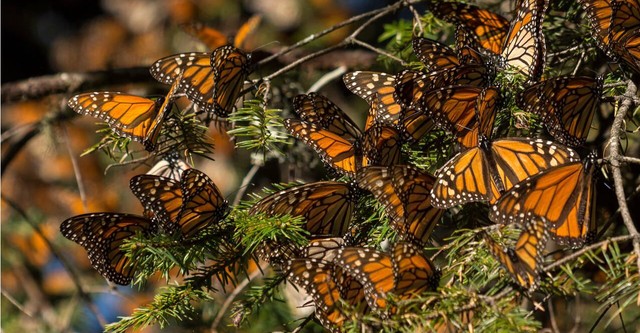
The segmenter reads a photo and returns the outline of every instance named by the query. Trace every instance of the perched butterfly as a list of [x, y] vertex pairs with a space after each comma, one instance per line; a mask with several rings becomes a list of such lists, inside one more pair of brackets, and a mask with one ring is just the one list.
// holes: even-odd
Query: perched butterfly
[[264, 213], [271, 216], [276, 216], [288, 214], [293, 217], [302, 216], [306, 221], [305, 229], [312, 235], [322, 235], [343, 236], [347, 231], [357, 199], [357, 192], [349, 185], [344, 183], [331, 181], [321, 181], [293, 187], [272, 194], [264, 198], [251, 207], [249, 214], [254, 215], [260, 213]]
[[192, 102], [199, 106], [202, 112], [209, 114], [213, 113], [220, 117], [227, 117], [241, 90], [244, 82], [251, 70], [250, 65], [250, 57], [242, 51], [229, 45], [216, 48], [212, 53], [182, 53], [163, 58], [155, 62], [150, 69], [151, 75], [161, 83], [170, 84], [178, 81], [178, 89], [184, 92]]
[[436, 290], [439, 284], [441, 273], [439, 269], [422, 253], [422, 251], [410, 243], [402, 242], [398, 242], [394, 247], [392, 255], [393, 255], [395, 286], [393, 293], [399, 296], [401, 300], [409, 299], [426, 291], [432, 291]]
[[507, 223], [516, 222], [522, 224], [532, 220], [540, 220], [546, 222], [551, 233], [552, 238], [560, 244], [578, 247], [595, 240], [597, 232], [593, 215], [595, 206], [593, 203], [595, 195], [594, 186], [594, 179], [597, 163], [595, 153], [591, 153], [585, 160], [568, 163], [544, 170], [524, 180], [502, 195], [499, 201], [491, 209], [490, 218], [494, 221], [501, 223]]
[[391, 224], [401, 238], [414, 242], [422, 246], [427, 243], [434, 228], [440, 220], [443, 210], [431, 206], [431, 199], [430, 194], [435, 178], [428, 174], [408, 165], [397, 165], [389, 167], [365, 167], [358, 179], [359, 186], [372, 192], [377, 199], [385, 206], [386, 213], [391, 220]]
[[536, 82], [540, 79], [544, 66], [546, 51], [546, 45], [545, 38], [542, 32], [542, 24], [545, 12], [548, 6], [548, 0], [520, 0], [516, 15], [510, 24], [509, 32], [500, 53], [502, 59], [507, 66], [515, 68], [520, 73], [526, 76], [529, 82]]
[[496, 202], [500, 195], [521, 181], [543, 170], [570, 162], [579, 160], [577, 153], [571, 149], [556, 143], [539, 139], [519, 138], [506, 138], [490, 141], [482, 135], [478, 147], [468, 149], [458, 154], [442, 166], [436, 173], [437, 180], [432, 190], [432, 205], [439, 208], [447, 208], [469, 202], [480, 201]]
[[[383, 317], [387, 316], [386, 310], [389, 306], [388, 294], [393, 293], [401, 300], [409, 299], [427, 290], [433, 290], [437, 288], [440, 276], [439, 270], [419, 250], [409, 243], [398, 242], [394, 247], [391, 255], [370, 248], [352, 247], [346, 247], [339, 250], [335, 260], [336, 264], [341, 267], [349, 274], [355, 277], [364, 286], [369, 306], [379, 312]], [[398, 310], [394, 307], [390, 307], [391, 313], [395, 313]]]
[[440, 2], [435, 4], [432, 9], [435, 15], [454, 23], [461, 25], [474, 34], [480, 46], [494, 54], [499, 55], [504, 65], [513, 67], [528, 78], [530, 82], [538, 81], [542, 73], [546, 48], [545, 40], [542, 31], [542, 23], [545, 11], [548, 6], [548, 0], [520, 0], [515, 17], [509, 22], [501, 16], [484, 9], [471, 5], [460, 4], [451, 2]]
[[421, 101], [421, 109], [428, 113], [440, 127], [455, 134], [457, 141], [465, 148], [477, 147], [479, 134], [490, 136], [496, 114], [496, 107], [500, 93], [497, 87], [482, 88], [470, 85], [458, 85], [438, 88], [425, 92], [424, 96]]
[[447, 1], [433, 2], [431, 10], [438, 17], [463, 27], [468, 31], [472, 32], [472, 36], [475, 38], [480, 46], [496, 54], [500, 53], [509, 29], [509, 21], [502, 16], [485, 9], [473, 5]]
[[169, 178], [150, 175], [139, 175], [132, 178], [130, 182], [130, 188], [143, 205], [161, 224], [165, 232], [172, 234], [178, 231], [182, 238], [191, 238], [204, 229], [220, 221], [224, 218], [228, 204], [214, 183], [203, 173], [196, 169], [189, 169], [184, 172], [182, 179], [178, 182]]
[[454, 50], [449, 47], [438, 42], [430, 39], [419, 37], [414, 37], [412, 41], [412, 47], [419, 60], [425, 65], [426, 72], [434, 72], [445, 69], [449, 69], [461, 66], [465, 64], [485, 64], [478, 53], [473, 50], [465, 39], [468, 39], [469, 34], [463, 29], [457, 29], [456, 31], [458, 42], [458, 50]]
[[538, 286], [543, 259], [543, 253], [549, 236], [544, 221], [537, 220], [528, 222], [519, 236], [514, 248], [504, 247], [491, 238], [488, 234], [485, 234], [485, 241], [489, 247], [490, 251], [501, 264], [512, 276], [518, 284], [518, 285], [532, 293]]
[[381, 315], [385, 316], [385, 311], [388, 306], [387, 298], [387, 293], [392, 292], [395, 286], [395, 279], [394, 275], [392, 257], [386, 253], [378, 251], [372, 248], [352, 247], [346, 247], [339, 250], [334, 261], [339, 266], [349, 274], [356, 278], [364, 287], [366, 298], [369, 306]]
[[161, 129], [161, 125], [172, 107], [177, 85], [174, 83], [166, 96], [153, 100], [138, 96], [113, 92], [95, 92], [76, 95], [69, 100], [68, 104], [75, 112], [85, 115], [89, 115], [105, 121], [115, 133], [143, 144], [146, 150], [153, 151]]
[[[184, 31], [199, 40], [210, 49], [213, 50], [224, 45], [229, 44], [229, 39], [225, 34], [211, 27], [206, 26], [200, 22], [193, 22], [195, 23], [184, 24], [180, 26]], [[234, 38], [233, 45], [238, 48], [243, 48], [245, 42], [248, 36], [255, 31], [259, 25], [262, 17], [258, 15], [254, 15], [241, 26]]]
[[344, 75], [343, 80], [347, 88], [352, 92], [367, 101], [371, 106], [373, 111], [367, 119], [365, 130], [369, 129], [375, 122], [386, 124], [397, 124], [402, 109], [395, 99], [395, 75], [378, 72], [356, 71]]
[[[292, 135], [302, 140], [316, 151], [324, 162], [340, 173], [353, 177], [362, 166], [369, 164], [378, 164], [382, 161], [386, 163], [396, 163], [400, 156], [399, 133], [394, 129], [377, 123], [363, 134], [355, 123], [339, 108], [324, 96], [313, 93], [305, 95], [299, 95], [294, 98], [294, 110], [301, 119], [285, 119], [284, 125]], [[389, 155], [393, 159], [388, 159]]]
[[579, 0], [586, 13], [592, 27], [592, 33], [599, 47], [610, 57], [616, 60], [621, 59], [635, 71], [640, 74], [640, 3], [636, 0]]
[[91, 265], [102, 275], [111, 282], [125, 286], [131, 282], [135, 271], [136, 262], [130, 259], [120, 247], [126, 240], [137, 234], [150, 235], [156, 231], [157, 225], [151, 220], [142, 216], [119, 213], [91, 213], [72, 217], [62, 222], [60, 229], [63, 236], [81, 245], [86, 249]]
[[312, 239], [307, 246], [303, 248], [299, 256], [303, 258], [316, 259], [322, 260], [330, 262], [334, 260], [337, 250], [345, 245], [344, 239], [340, 237], [326, 237], [324, 238], [320, 238]]
[[543, 123], [551, 135], [561, 143], [571, 146], [578, 146], [584, 144], [588, 135], [594, 114], [599, 105], [602, 89], [602, 80], [586, 77], [567, 76], [544, 80], [526, 89], [518, 98], [518, 104], [525, 112], [534, 112], [541, 115]]
[[322, 325], [333, 332], [340, 332], [343, 325], [348, 318], [346, 310], [343, 305], [343, 302], [350, 306], [350, 310], [362, 314], [366, 312], [364, 297], [364, 292], [361, 285], [354, 279], [345, 274], [339, 267], [330, 262], [318, 259], [301, 258], [289, 261], [287, 265], [287, 276], [292, 282], [305, 290], [312, 298], [316, 308], [315, 315]]

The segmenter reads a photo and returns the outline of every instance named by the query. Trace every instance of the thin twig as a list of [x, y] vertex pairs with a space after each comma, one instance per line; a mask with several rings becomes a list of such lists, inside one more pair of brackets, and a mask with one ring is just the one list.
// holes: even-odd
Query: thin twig
[[307, 93], [314, 92], [316, 92], [328, 83], [341, 76], [346, 73], [348, 67], [344, 66], [340, 66], [334, 70], [325, 74], [318, 80], [308, 89]]
[[61, 128], [69, 156], [71, 160], [78, 189], [82, 204], [85, 209], [87, 208], [87, 204], [85, 188], [84, 183], [82, 180], [82, 172], [70, 144], [68, 133], [64, 124]]
[[621, 153], [620, 152], [620, 140], [623, 130], [624, 121], [627, 113], [630, 108], [637, 93], [637, 86], [629, 79], [626, 90], [611, 127], [611, 132], [609, 142], [610, 155], [609, 159], [612, 167], [615, 191], [617, 199], [621, 212], [623, 222], [627, 228], [629, 233], [633, 238], [633, 245], [637, 260], [637, 265], [640, 271], [640, 235], [637, 230], [632, 219], [626, 202], [622, 174], [620, 168]]
[[315, 315], [316, 314], [312, 313], [304, 319], [304, 320], [297, 328], [292, 331], [292, 333], [297, 333], [301, 331], [314, 317]]
[[211, 326], [211, 332], [217, 332], [217, 328], [222, 320], [226, 312], [238, 295], [255, 279], [259, 276], [264, 274], [263, 272], [268, 268], [266, 264], [265, 266], [260, 267], [253, 272], [247, 278], [237, 285], [233, 292], [226, 298]]
[[21, 312], [28, 316], [29, 317], [33, 318], [33, 313], [32, 313], [26, 309], [12, 296], [3, 288], [1, 290], [2, 297], [3, 296]]
[[93, 88], [116, 84], [144, 83], [155, 82], [149, 73], [148, 67], [135, 67], [131, 68], [124, 68], [84, 73], [60, 73], [53, 75], [31, 78], [23, 81], [7, 83], [1, 86], [1, 103], [7, 103], [16, 102], [22, 100], [32, 100], [41, 98], [49, 95], [61, 93], [72, 93], [85, 90], [92, 90]]
[[390, 53], [384, 50], [375, 47], [367, 43], [354, 38], [350, 41], [354, 44], [359, 45], [372, 51], [385, 56], [394, 60], [398, 62], [403, 66], [408, 66], [408, 65], [405, 61]]
[[620, 156], [620, 161], [627, 162], [627, 163], [631, 163], [640, 164], [640, 158], [631, 157], [627, 156]]
[[630, 240], [635, 237], [631, 235], [624, 235], [607, 239], [597, 243], [592, 244], [581, 249], [567, 256], [553, 262], [542, 269], [543, 272], [548, 272], [559, 266], [560, 266], [577, 258], [587, 252], [601, 247], [607, 246], [612, 243], [624, 242]]

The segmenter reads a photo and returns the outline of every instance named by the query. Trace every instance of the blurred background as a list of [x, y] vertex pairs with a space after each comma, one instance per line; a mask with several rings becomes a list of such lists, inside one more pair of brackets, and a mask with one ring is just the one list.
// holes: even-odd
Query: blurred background
[[[31, 330], [38, 332], [102, 332], [94, 315], [81, 301], [70, 276], [51, 251], [47, 239], [72, 264], [105, 321], [112, 322], [150, 300], [155, 289], [165, 283], [152, 281], [142, 290], [110, 285], [90, 266], [85, 251], [59, 234], [59, 225], [66, 218], [83, 213], [104, 211], [140, 213], [141, 207], [128, 188], [129, 178], [150, 170], [154, 160], [104, 170], [114, 162], [100, 152], [80, 156], [83, 151], [97, 142], [97, 120], [90, 117], [79, 117], [47, 127], [46, 118], [66, 108], [66, 99], [81, 90], [67, 94], [55, 94], [32, 100], [13, 100], [2, 104], [2, 194], [18, 207], [10, 207], [2, 200], [2, 328], [5, 333]], [[133, 68], [143, 73], [156, 60], [175, 53], [210, 50], [204, 44], [181, 29], [180, 24], [199, 22], [219, 31], [231, 40], [241, 26], [253, 17], [260, 17], [260, 23], [246, 37], [244, 48], [249, 51], [257, 49], [267, 54], [356, 14], [385, 5], [387, 1], [375, 0], [105, 0], [18, 1], [12, 0], [1, 3], [2, 85], [63, 72], [88, 72], [119, 68]], [[237, 191], [241, 179], [250, 167], [249, 157], [235, 151], [224, 133], [212, 130], [215, 143], [215, 161], [203, 160], [196, 166], [211, 177], [226, 196]], [[146, 75], [140, 75], [134, 83], [98, 87], [94, 90], [130, 92], [143, 96], [168, 90]], [[332, 34], [313, 45], [317, 48], [339, 42], [350, 31], [346, 29]], [[304, 76], [335, 62], [321, 59], [299, 75]], [[274, 329], [287, 318], [270, 318]], [[356, 108], [365, 108], [365, 103], [354, 98]], [[379, 27], [370, 35], [374, 38], [381, 32]], [[164, 331], [176, 332], [177, 328], [172, 327]], [[156, 327], [144, 331], [151, 332], [160, 330]], [[257, 327], [252, 331], [259, 332], [265, 327]], [[276, 174], [271, 181], [280, 181]], [[26, 218], [15, 210], [21, 209]]]

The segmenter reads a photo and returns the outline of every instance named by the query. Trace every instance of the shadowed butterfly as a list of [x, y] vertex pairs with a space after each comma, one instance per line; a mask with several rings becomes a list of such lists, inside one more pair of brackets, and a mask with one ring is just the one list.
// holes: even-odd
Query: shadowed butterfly
[[549, 235], [545, 224], [542, 220], [528, 222], [520, 234], [514, 248], [504, 247], [491, 238], [492, 237], [485, 233], [485, 241], [494, 257], [500, 262], [503, 268], [509, 272], [518, 285], [532, 293], [538, 286], [543, 260], [543, 254]]
[[518, 104], [525, 112], [534, 112], [540, 115], [543, 123], [551, 135], [561, 143], [571, 146], [578, 146], [584, 144], [588, 135], [594, 114], [599, 105], [602, 92], [602, 78], [595, 79], [588, 77], [565, 76], [542, 81], [528, 88], [522, 92], [518, 99]]
[[361, 188], [371, 191], [377, 199], [384, 205], [386, 213], [391, 221], [391, 225], [401, 238], [414, 242], [422, 246], [426, 245], [434, 228], [440, 220], [443, 210], [431, 206], [431, 200], [430, 193], [435, 180], [434, 177], [411, 166], [405, 165], [397, 165], [389, 167], [365, 167], [358, 179], [358, 183]]
[[125, 286], [131, 282], [135, 271], [135, 261], [125, 255], [125, 251], [119, 248], [126, 240], [137, 234], [148, 235], [153, 234], [158, 226], [151, 220], [142, 216], [120, 213], [90, 213], [72, 217], [62, 222], [60, 229], [63, 236], [83, 246], [87, 252], [91, 265], [102, 275], [111, 282]]

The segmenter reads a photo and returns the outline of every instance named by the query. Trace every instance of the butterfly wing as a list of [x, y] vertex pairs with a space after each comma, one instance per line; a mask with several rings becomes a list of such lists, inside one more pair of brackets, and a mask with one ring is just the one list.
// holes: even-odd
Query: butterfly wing
[[156, 218], [160, 221], [162, 226], [167, 233], [172, 234], [176, 231], [178, 225], [176, 223], [182, 204], [182, 191], [179, 181], [163, 177], [144, 174], [135, 176], [130, 180], [130, 188], [134, 194], [138, 198], [145, 209], [151, 211]]
[[277, 192], [264, 198], [254, 205], [249, 211], [251, 215], [263, 213], [273, 216], [283, 215], [302, 216], [306, 221], [306, 230], [313, 235], [324, 235], [343, 236], [346, 232], [351, 219], [357, 198], [349, 185], [340, 182], [325, 181], [301, 185]]
[[210, 60], [210, 65], [213, 69], [213, 85], [212, 90], [213, 112], [220, 117], [227, 117], [232, 110], [243, 88], [245, 79], [247, 78], [251, 70], [250, 56], [241, 50], [229, 45], [217, 48], [212, 52]]
[[490, 251], [501, 264], [512, 276], [519, 285], [530, 292], [534, 291], [538, 286], [543, 259], [543, 251], [546, 245], [548, 238], [548, 234], [545, 223], [541, 220], [528, 222], [522, 231], [514, 247], [516, 248], [504, 247], [485, 234], [485, 239]]
[[392, 127], [376, 123], [365, 132], [363, 143], [363, 153], [369, 160], [368, 165], [374, 165], [387, 166], [399, 164], [401, 159], [401, 137], [399, 132]]
[[434, 15], [447, 21], [463, 26], [474, 35], [480, 45], [484, 48], [496, 54], [500, 53], [508, 32], [509, 25], [509, 21], [501, 16], [488, 10], [472, 5], [446, 1], [441, 1], [433, 3], [432, 10]]
[[190, 35], [198, 40], [204, 44], [207, 48], [212, 50], [224, 45], [228, 43], [228, 37], [224, 34], [218, 30], [211, 27], [207, 26], [201, 22], [191, 22], [193, 23], [184, 24], [180, 25], [180, 28]]
[[151, 75], [158, 81], [165, 84], [172, 84], [175, 82], [179, 82], [177, 90], [184, 92], [191, 101], [199, 106], [202, 112], [213, 112], [214, 108], [213, 96], [214, 82], [214, 68], [211, 66], [210, 53], [183, 53], [169, 56], [156, 61], [150, 68]]
[[602, 88], [602, 80], [588, 77], [567, 76], [542, 81], [526, 89], [518, 98], [518, 105], [526, 112], [534, 112], [542, 116], [542, 121], [549, 132], [561, 143], [573, 146], [583, 145], [586, 140], [595, 111], [599, 105]]
[[501, 199], [493, 205], [490, 215], [491, 220], [501, 223], [514, 223], [525, 224], [532, 220], [540, 220], [545, 222], [549, 225], [553, 238], [562, 245], [567, 244], [573, 246], [580, 246], [593, 237], [596, 231], [591, 221], [591, 212], [593, 196], [593, 175], [595, 171], [595, 164], [594, 157], [590, 156], [584, 163], [580, 161], [572, 162], [545, 170], [525, 180], [502, 195]]
[[367, 300], [369, 306], [384, 315], [383, 312], [387, 306], [386, 294], [392, 291], [395, 285], [392, 260], [391, 256], [371, 248], [351, 247], [346, 247], [339, 250], [334, 262], [343, 269], [346, 273], [355, 277], [364, 287]]
[[546, 49], [546, 45], [544, 36], [542, 32], [542, 23], [545, 11], [548, 6], [548, 0], [522, 0], [519, 4], [516, 16], [511, 22], [509, 31], [502, 49], [501, 54], [507, 66], [513, 67], [528, 78], [529, 82], [537, 82], [542, 74]]
[[394, 271], [396, 283], [394, 292], [402, 300], [409, 299], [426, 291], [435, 291], [439, 283], [441, 273], [437, 268], [420, 250], [410, 243], [404, 242], [399, 242], [394, 246], [393, 255]]
[[[387, 124], [396, 124], [400, 115], [402, 108], [395, 98], [395, 75], [379, 72], [357, 71], [343, 75], [343, 80], [347, 88], [352, 92], [367, 101], [375, 111], [372, 119], [376, 122]], [[371, 127], [373, 121], [367, 121], [367, 125], [365, 126], [365, 130]]]
[[209, 177], [201, 171], [192, 168], [185, 171], [181, 180], [182, 204], [177, 220], [178, 225], [183, 238], [190, 238], [196, 235], [204, 229], [222, 220], [225, 216], [228, 204], [217, 187]]
[[381, 167], [365, 167], [358, 179], [358, 184], [363, 188], [370, 191], [385, 207], [385, 211], [390, 218], [393, 226], [401, 237], [424, 246], [429, 240], [433, 229], [439, 221], [444, 211], [431, 206], [431, 199], [430, 194], [435, 178], [411, 166], [405, 165], [396, 165], [387, 168]]
[[353, 177], [362, 164], [362, 155], [358, 146], [349, 139], [328, 130], [322, 129], [318, 126], [295, 119], [285, 119], [284, 124], [285, 128], [295, 137], [302, 140], [305, 144], [311, 147], [319, 155], [323, 162], [331, 167], [341, 173]]
[[436, 41], [420, 37], [414, 37], [412, 41], [413, 52], [416, 54], [418, 58], [426, 67], [426, 71], [430, 72], [459, 66], [460, 62], [454, 50]]
[[135, 263], [120, 248], [124, 241], [138, 233], [149, 235], [156, 230], [156, 224], [144, 217], [130, 214], [110, 213], [91, 213], [72, 217], [62, 222], [60, 230], [65, 237], [84, 247], [87, 252], [91, 265], [102, 275], [110, 281], [124, 286], [131, 282], [135, 271]]

